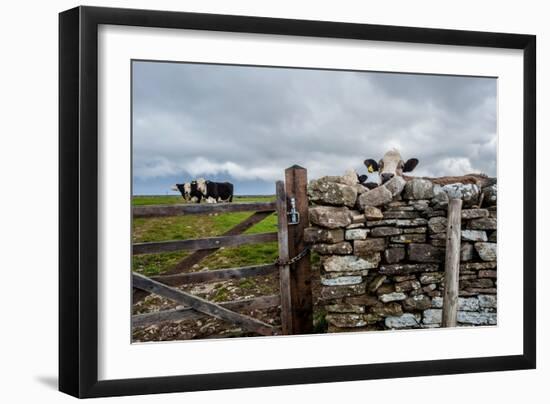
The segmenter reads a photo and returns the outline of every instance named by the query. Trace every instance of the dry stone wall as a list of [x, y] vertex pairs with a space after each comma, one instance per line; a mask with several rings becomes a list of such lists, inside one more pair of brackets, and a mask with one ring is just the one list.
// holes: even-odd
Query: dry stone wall
[[[435, 185], [426, 179], [415, 179], [407, 181], [400, 177], [395, 177], [385, 184], [370, 190], [357, 183], [355, 172], [349, 171], [343, 176], [328, 176], [311, 181], [308, 186], [310, 227], [305, 230], [305, 239], [320, 257], [321, 275], [321, 303], [325, 309], [329, 332], [440, 327], [442, 314], [448, 198], [463, 198], [461, 262], [460, 267], [458, 323], [462, 326], [495, 325], [497, 321], [497, 243], [496, 184], [481, 190], [474, 184]], [[482, 208], [477, 207], [483, 194]]]

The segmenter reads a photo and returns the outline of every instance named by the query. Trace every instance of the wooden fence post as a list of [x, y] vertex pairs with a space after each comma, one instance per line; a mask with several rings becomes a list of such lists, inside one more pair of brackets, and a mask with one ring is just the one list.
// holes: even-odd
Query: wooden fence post
[[[287, 209], [287, 202], [284, 181], [276, 181], [276, 202], [278, 221], [278, 244], [279, 260], [286, 263], [289, 259], [288, 230]], [[290, 335], [293, 333], [292, 322], [292, 314], [290, 276], [290, 269], [289, 265], [279, 265], [280, 291], [282, 335]]]
[[[291, 298], [292, 330], [293, 334], [307, 334], [312, 332], [313, 328], [313, 306], [311, 286], [311, 274], [310, 255], [309, 251], [303, 258], [296, 263], [290, 266], [290, 284]], [[290, 259], [301, 253], [306, 247], [303, 237], [305, 228], [309, 226], [308, 211], [307, 180], [307, 170], [299, 166], [295, 165], [285, 170], [285, 189], [287, 198], [295, 198], [296, 204], [296, 209], [300, 215], [300, 220], [298, 224], [288, 226], [288, 248]]]
[[442, 327], [455, 327], [457, 323], [458, 300], [459, 280], [460, 255], [461, 245], [461, 215], [462, 199], [451, 199], [449, 202], [447, 224], [446, 252], [445, 263], [445, 272], [444, 293], [442, 319]]

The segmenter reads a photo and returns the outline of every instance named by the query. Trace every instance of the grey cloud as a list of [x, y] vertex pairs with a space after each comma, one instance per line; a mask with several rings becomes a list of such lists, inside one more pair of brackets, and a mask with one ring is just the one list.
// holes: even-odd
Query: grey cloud
[[362, 161], [366, 158], [379, 158], [388, 148], [399, 147], [404, 158], [417, 157], [421, 161], [416, 171], [418, 175], [456, 175], [474, 171], [496, 175], [496, 80], [491, 78], [474, 78], [443, 76], [354, 72], [171, 63], [133, 62], [133, 114], [134, 175], [142, 183], [148, 181], [158, 183], [159, 191], [165, 187], [163, 178], [202, 176], [231, 179], [237, 183], [247, 181], [271, 182], [282, 177], [283, 168], [296, 163], [308, 168], [310, 177], [329, 174], [338, 174], [351, 167], [364, 172]]

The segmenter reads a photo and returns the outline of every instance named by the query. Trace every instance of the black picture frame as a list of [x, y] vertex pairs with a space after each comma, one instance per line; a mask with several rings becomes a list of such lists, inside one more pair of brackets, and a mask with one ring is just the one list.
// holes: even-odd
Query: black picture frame
[[[315, 21], [159, 11], [86, 7], [78, 7], [59, 14], [59, 233], [59, 390], [80, 398], [283, 385], [495, 371], [536, 368], [536, 359], [536, 113], [536, 36], [528, 35]], [[289, 369], [98, 381], [98, 228], [98, 86], [98, 28], [100, 24], [169, 28], [349, 39], [516, 49], [523, 50], [524, 69], [523, 86], [524, 202], [523, 263], [523, 355], [472, 358]]]

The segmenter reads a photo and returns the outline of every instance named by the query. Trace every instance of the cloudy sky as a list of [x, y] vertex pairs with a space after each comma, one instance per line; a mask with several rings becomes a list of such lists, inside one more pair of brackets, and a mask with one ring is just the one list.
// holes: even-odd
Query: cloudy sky
[[354, 168], [362, 175], [366, 170], [362, 162], [367, 158], [379, 159], [389, 148], [398, 148], [405, 160], [415, 156], [420, 162], [413, 174], [439, 176], [481, 172], [496, 176], [496, 79], [463, 77], [235, 66], [134, 61], [133, 68], [133, 194], [169, 194], [171, 185], [199, 177], [234, 182], [236, 194], [273, 194], [275, 181], [283, 178], [283, 169], [296, 163], [307, 168], [309, 179], [325, 175], [339, 175], [349, 168]]

